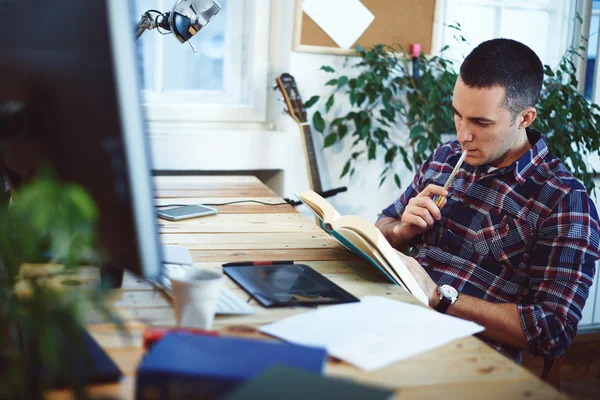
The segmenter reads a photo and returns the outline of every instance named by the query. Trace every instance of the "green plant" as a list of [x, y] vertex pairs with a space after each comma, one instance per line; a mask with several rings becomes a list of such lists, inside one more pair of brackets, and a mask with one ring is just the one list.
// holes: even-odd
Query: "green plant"
[[[61, 183], [53, 174], [46, 172], [33, 182], [22, 186], [14, 195], [10, 207], [6, 202], [0, 205], [0, 398], [42, 398], [44, 390], [48, 387], [53, 378], [66, 369], [69, 376], [77, 376], [72, 369], [73, 365], [66, 361], [60, 353], [57, 344], [62, 342], [71, 343], [75, 350], [81, 341], [80, 328], [84, 322], [84, 315], [92, 306], [114, 321], [104, 304], [102, 293], [94, 290], [81, 291], [67, 290], [57, 284], [57, 280], [76, 274], [82, 261], [98, 260], [93, 250], [97, 212], [93, 201], [83, 188], [75, 185]], [[82, 396], [84, 386], [73, 378], [71, 384], [78, 397]], [[51, 271], [61, 269], [60, 277]]]
[[[368, 50], [357, 47], [356, 51], [357, 61], [350, 68], [357, 71], [356, 76], [338, 75], [325, 84], [334, 90], [325, 97], [324, 114], [319, 109], [313, 113], [312, 121], [314, 129], [323, 134], [325, 148], [346, 140], [352, 140], [352, 149], [339, 177], [354, 175], [357, 163], [365, 158], [370, 161], [383, 158], [384, 167], [379, 178], [379, 187], [383, 184], [388, 176], [393, 175], [397, 187], [402, 186], [398, 172], [401, 163], [413, 172], [442, 141], [441, 134], [454, 134], [453, 111], [451, 105], [454, 85], [457, 75], [452, 63], [445, 55], [449, 47], [444, 47], [439, 54], [431, 57], [419, 56], [420, 79], [414, 81], [411, 71], [409, 57], [401, 46], [378, 45]], [[581, 57], [580, 51], [586, 50], [584, 46], [570, 47], [555, 69], [544, 64], [545, 77], [543, 89], [537, 107], [538, 117], [532, 126], [546, 135], [550, 152], [561, 159], [573, 174], [582, 180], [588, 191], [594, 190], [593, 173], [586, 161], [587, 156], [600, 152], [600, 107], [586, 100], [578, 91], [573, 57]], [[321, 95], [310, 97], [304, 107], [311, 107], [320, 101]], [[449, 27], [457, 29], [459, 41], [467, 41], [460, 33], [460, 24]], [[321, 70], [336, 75], [336, 71], [329, 66], [322, 66]], [[334, 105], [340, 106], [349, 111], [340, 116]], [[398, 133], [403, 125], [408, 132], [408, 138]]]
[[[396, 166], [400, 159], [410, 171], [423, 162], [427, 154], [441, 144], [441, 134], [454, 131], [453, 114], [451, 107], [452, 92], [457, 75], [450, 61], [444, 57], [445, 47], [436, 57], [419, 56], [420, 79], [416, 80], [412, 78], [410, 60], [401, 46], [378, 45], [369, 50], [358, 47], [356, 53], [360, 60], [351, 67], [360, 71], [355, 78], [343, 75], [328, 81], [325, 85], [334, 87], [325, 104], [325, 114], [332, 112], [334, 104], [349, 104], [352, 109], [347, 114], [326, 122], [318, 110], [313, 115], [313, 126], [318, 132], [325, 133], [324, 147], [329, 147], [349, 137], [353, 142], [353, 151], [344, 166], [341, 177], [353, 175], [360, 159], [365, 157], [369, 160], [376, 160], [378, 152], [382, 151], [385, 167], [380, 176], [380, 187], [391, 174], [400, 188], [401, 182]], [[401, 124], [409, 129], [408, 141], [397, 133]], [[313, 96], [304, 106], [309, 107], [318, 102], [321, 96]], [[334, 74], [335, 70], [328, 66], [322, 66], [323, 71]]]
[[587, 100], [578, 90], [578, 81], [576, 77], [576, 67], [572, 60], [576, 58], [583, 58], [580, 52], [585, 50], [585, 46], [571, 47], [563, 56], [557, 68], [553, 69], [544, 64], [544, 86], [537, 105], [538, 117], [532, 126], [545, 134], [550, 152], [559, 157], [570, 171], [581, 180], [589, 193], [596, 188], [593, 178], [596, 171], [586, 162], [589, 155], [600, 153], [600, 107], [596, 104]]

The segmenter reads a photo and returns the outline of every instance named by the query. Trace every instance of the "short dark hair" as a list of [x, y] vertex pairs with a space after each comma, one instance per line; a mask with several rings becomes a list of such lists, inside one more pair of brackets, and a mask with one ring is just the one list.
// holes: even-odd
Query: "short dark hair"
[[493, 39], [480, 44], [467, 56], [460, 68], [460, 78], [468, 87], [477, 88], [487, 88], [498, 86], [506, 88], [506, 98], [503, 106], [512, 113], [513, 118], [526, 107], [534, 106], [541, 91], [543, 79], [543, 67], [540, 60], [533, 50], [521, 43], [510, 39]]

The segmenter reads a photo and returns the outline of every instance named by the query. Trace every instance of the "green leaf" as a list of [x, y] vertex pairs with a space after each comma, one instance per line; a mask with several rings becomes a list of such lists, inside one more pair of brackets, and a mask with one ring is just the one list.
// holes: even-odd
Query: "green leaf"
[[319, 111], [318, 111], [314, 113], [313, 118], [313, 126], [318, 132], [323, 133], [325, 128], [325, 123]]
[[425, 153], [425, 152], [427, 148], [427, 140], [423, 138], [423, 139], [420, 140], [417, 145], [417, 152], [421, 154]]
[[319, 69], [329, 73], [335, 73], [335, 71], [332, 67], [328, 66], [323, 65], [325, 66], [323, 66]]
[[382, 188], [381, 187], [385, 181], [387, 177], [388, 176], [383, 176], [385, 177], [382, 177], [379, 183], [378, 188]]
[[410, 131], [409, 138], [414, 139], [420, 137], [425, 131], [425, 130], [424, 126], [420, 125], [416, 125], [412, 127]]
[[401, 188], [402, 184], [401, 186], [401, 181], [399, 176], [397, 175], [399, 174], [394, 174], [394, 179], [396, 184], [398, 188]]
[[351, 164], [351, 160], [348, 160], [344, 166], [342, 172], [340, 176], [340, 178], [342, 178], [347, 174], [348, 174]]
[[342, 88], [344, 86], [348, 83], [348, 77], [346, 76], [342, 76], [338, 79], [337, 86], [338, 88]]
[[324, 141], [324, 148], [330, 147], [330, 146], [334, 145], [337, 141], [337, 135], [334, 133], [330, 133], [332, 134], [327, 135]]
[[347, 126], [344, 124], [340, 124], [338, 127], [338, 136], [341, 140], [347, 134], [348, 130]]
[[319, 101], [320, 97], [321, 96], [313, 96], [305, 103], [304, 104], [304, 108], [307, 109], [309, 108]]
[[356, 104], [357, 106], [361, 106], [361, 104], [365, 101], [366, 97], [364, 93], [360, 92], [359, 92], [356, 97]]
[[333, 79], [329, 80], [326, 84], [328, 86], [334, 86], [338, 84], [338, 79]]
[[366, 124], [361, 126], [360, 135], [361, 138], [366, 138], [370, 136], [370, 126]]
[[329, 112], [332, 107], [334, 104], [334, 94], [332, 94], [329, 98], [326, 104], [326, 112]]
[[405, 149], [399, 146], [398, 148], [400, 152], [404, 163], [408, 170], [413, 171], [413, 167], [410, 162], [408, 156], [408, 155]]
[[377, 147], [375, 142], [371, 141], [368, 148], [368, 160], [374, 160], [376, 157], [376, 153]]
[[396, 156], [398, 148], [399, 147], [396, 146], [392, 147], [387, 151], [385, 155], [384, 160], [387, 163], [392, 163]]

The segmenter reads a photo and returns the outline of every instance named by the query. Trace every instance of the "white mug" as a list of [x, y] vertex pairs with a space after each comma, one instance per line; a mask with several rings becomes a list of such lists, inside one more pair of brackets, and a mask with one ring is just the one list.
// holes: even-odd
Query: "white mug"
[[191, 268], [169, 274], [171, 282], [175, 311], [176, 320], [179, 327], [190, 327], [204, 329], [211, 329], [215, 315], [218, 299], [220, 295], [223, 278], [223, 274], [215, 270], [204, 268]]

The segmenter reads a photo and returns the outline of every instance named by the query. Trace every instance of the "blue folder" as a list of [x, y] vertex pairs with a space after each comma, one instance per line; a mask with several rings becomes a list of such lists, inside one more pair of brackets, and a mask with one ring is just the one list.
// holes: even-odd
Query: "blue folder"
[[276, 342], [228, 337], [201, 336], [183, 333], [173, 333], [167, 335], [153, 347], [139, 365], [137, 374], [136, 399], [140, 400], [153, 399], [186, 399], [218, 397], [230, 392], [249, 379], [257, 376], [270, 367], [276, 365], [284, 365], [322, 374], [327, 357], [325, 349]]

